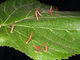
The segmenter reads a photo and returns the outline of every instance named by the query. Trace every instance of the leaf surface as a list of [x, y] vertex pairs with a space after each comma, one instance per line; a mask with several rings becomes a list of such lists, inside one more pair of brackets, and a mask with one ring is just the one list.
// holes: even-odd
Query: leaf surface
[[[0, 46], [7, 46], [12, 47], [18, 50], [23, 52], [27, 55], [34, 59], [35, 60], [57, 60], [55, 59], [61, 60], [63, 58], [68, 58], [68, 57], [76, 54], [80, 54], [80, 45], [79, 47], [80, 41], [80, 12], [63, 12], [59, 11], [61, 12], [55, 11], [53, 12], [53, 16], [50, 16], [49, 11], [49, 6], [47, 6], [38, 2], [35, 0], [28, 0], [30, 1], [24, 0], [15, 0], [11, 1], [13, 0], [9, 0], [4, 3], [0, 5]], [[39, 20], [37, 20], [34, 14], [35, 10], [35, 8], [39, 8], [42, 15], [43, 16], [39, 17]], [[41, 47], [41, 51], [38, 53], [36, 49], [35, 50], [34, 46], [39, 46]], [[33, 33], [32, 36], [31, 40], [26, 45], [26, 41], [29, 37], [31, 33]], [[11, 31], [11, 27], [14, 22], [15, 27], [14, 28], [13, 33], [9, 32]], [[45, 52], [45, 46], [46, 42], [48, 45], [48, 50], [49, 51]]]

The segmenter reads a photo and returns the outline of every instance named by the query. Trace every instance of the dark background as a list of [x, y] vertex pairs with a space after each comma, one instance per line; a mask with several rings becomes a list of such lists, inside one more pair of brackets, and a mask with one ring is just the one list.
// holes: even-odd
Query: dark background
[[62, 11], [80, 11], [80, 0], [38, 0], [41, 1], [43, 3], [56, 6]]
[[[65, 11], [80, 11], [80, 6], [79, 8], [80, 4], [79, 0], [37, 0], [44, 4], [53, 5], [56, 7], [56, 6], [60, 9], [58, 10]], [[6, 47], [0, 47], [0, 60], [34, 60], [32, 59], [31, 58], [27, 56], [23, 53], [19, 51], [14, 49], [15, 48], [11, 48], [4, 46]], [[80, 60], [80, 55], [77, 55], [69, 57], [70, 58], [65, 60]], [[7, 0], [0, 0], [0, 3], [3, 3]]]

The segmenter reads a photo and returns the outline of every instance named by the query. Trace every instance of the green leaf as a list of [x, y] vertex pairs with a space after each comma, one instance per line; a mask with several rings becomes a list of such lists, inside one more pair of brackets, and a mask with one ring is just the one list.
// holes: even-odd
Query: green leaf
[[[69, 57], [70, 56], [77, 54], [80, 54], [80, 45], [79, 47], [80, 41], [80, 12], [63, 12], [53, 11], [53, 16], [50, 16], [49, 11], [49, 7], [51, 7], [43, 4], [42, 4], [39, 2], [35, 0], [31, 0], [27, 1], [28, 0], [10, 0], [6, 1], [7, 2], [1, 4], [0, 7], [0, 46], [7, 46], [12, 47], [20, 51], [21, 51], [35, 60], [57, 60], [55, 59], [61, 60], [63, 58], [65, 59]], [[40, 10], [42, 15], [43, 16], [39, 17], [39, 20], [37, 20], [34, 14], [35, 10], [35, 8], [40, 8]], [[29, 37], [31, 33], [33, 33], [32, 36], [31, 40], [26, 45], [26, 41]], [[40, 52], [36, 52], [38, 51], [33, 47], [35, 46], [39, 46], [41, 47], [41, 51]], [[14, 28], [13, 33], [9, 32], [11, 31], [11, 27], [14, 22], [15, 27]], [[46, 42], [48, 45], [48, 50], [49, 51], [45, 52], [45, 46]]]

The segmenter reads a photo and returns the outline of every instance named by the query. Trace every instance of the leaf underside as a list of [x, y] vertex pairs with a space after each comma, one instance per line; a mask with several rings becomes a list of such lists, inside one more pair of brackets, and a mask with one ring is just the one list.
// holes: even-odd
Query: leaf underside
[[[68, 12], [55, 11], [55, 10], [54, 8], [53, 15], [54, 16], [50, 16], [49, 11], [49, 7], [51, 6], [47, 6], [38, 2], [35, 0], [28, 0], [30, 1], [24, 0], [10, 0], [6, 1], [7, 2], [1, 4], [0, 7], [0, 46], [7, 46], [12, 47], [18, 50], [23, 52], [27, 55], [34, 59], [35, 60], [57, 60], [55, 59], [61, 60], [62, 58], [66, 59], [70, 56], [77, 54], [80, 54], [80, 45], [79, 47], [80, 41], [80, 12], [72, 12], [66, 11]], [[39, 8], [42, 15], [43, 16], [39, 17], [39, 20], [37, 20], [34, 14], [35, 10], [35, 8]], [[29, 43], [26, 44], [26, 41], [32, 32], [33, 32], [33, 35]], [[41, 47], [41, 51], [40, 52], [36, 52], [38, 51], [33, 47], [35, 46], [39, 46]], [[11, 29], [11, 27], [14, 22], [14, 26], [15, 25], [13, 33], [10, 33]], [[48, 50], [49, 51], [45, 52], [45, 46], [46, 42], [48, 45]]]

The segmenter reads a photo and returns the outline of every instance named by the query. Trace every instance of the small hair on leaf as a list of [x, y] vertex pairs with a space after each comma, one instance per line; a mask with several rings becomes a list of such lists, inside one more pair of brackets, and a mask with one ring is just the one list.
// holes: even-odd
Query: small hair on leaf
[[49, 11], [51, 16], [53, 16], [53, 10], [52, 6], [51, 6]]
[[14, 24], [12, 24], [11, 31], [9, 32], [13, 33], [14, 28]]
[[38, 52], [42, 51], [41, 50], [40, 46], [34, 46], [35, 49], [36, 47], [36, 51]]
[[46, 43], [45, 46], [45, 52], [48, 52], [48, 47], [49, 49], [48, 44], [49, 43]]
[[26, 44], [29, 43], [33, 35], [33, 32], [32, 32], [26, 41]]
[[35, 14], [37, 21], [39, 18], [39, 16], [43, 16], [42, 15], [38, 9], [36, 9]]

